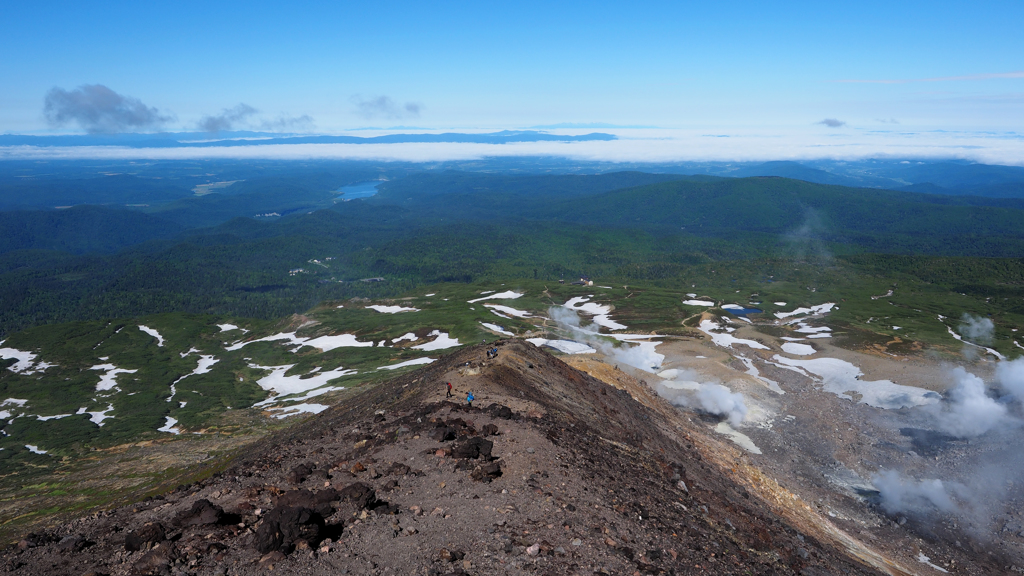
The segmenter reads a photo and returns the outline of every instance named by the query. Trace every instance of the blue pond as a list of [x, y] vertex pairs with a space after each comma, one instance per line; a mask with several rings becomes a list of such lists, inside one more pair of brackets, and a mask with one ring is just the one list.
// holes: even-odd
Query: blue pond
[[349, 200], [359, 198], [364, 198], [372, 196], [377, 193], [377, 187], [382, 181], [370, 181], [368, 182], [363, 182], [341, 187], [335, 192], [341, 195], [342, 200]]

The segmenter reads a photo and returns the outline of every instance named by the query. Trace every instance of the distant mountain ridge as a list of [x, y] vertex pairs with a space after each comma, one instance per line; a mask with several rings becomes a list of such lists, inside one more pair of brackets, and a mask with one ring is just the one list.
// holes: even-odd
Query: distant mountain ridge
[[504, 130], [490, 133], [392, 134], [369, 137], [338, 135], [287, 135], [260, 133], [232, 133], [228, 134], [186, 133], [38, 136], [22, 135], [0, 135], [0, 146], [33, 146], [42, 147], [65, 146], [116, 146], [134, 148], [159, 148], [178, 147], [197, 148], [250, 146], [292, 144], [383, 144], [406, 143], [475, 143], [498, 144], [516, 142], [560, 141], [564, 142], [616, 140], [616, 136], [604, 133], [593, 133], [575, 136], [550, 134], [531, 130]]

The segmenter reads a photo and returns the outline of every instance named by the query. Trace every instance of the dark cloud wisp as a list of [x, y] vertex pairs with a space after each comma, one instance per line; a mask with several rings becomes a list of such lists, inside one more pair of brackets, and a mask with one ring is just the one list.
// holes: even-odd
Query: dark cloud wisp
[[845, 126], [847, 123], [844, 121], [839, 120], [835, 118], [826, 118], [816, 123], [817, 124], [824, 125], [831, 128], [837, 128]]
[[422, 107], [419, 103], [409, 102], [401, 105], [388, 96], [382, 96], [366, 99], [359, 96], [354, 97], [353, 101], [356, 106], [356, 112], [361, 116], [368, 119], [375, 118], [397, 119], [412, 118], [416, 118], [420, 116]]
[[304, 115], [296, 117], [282, 115], [275, 119], [270, 120], [264, 119], [260, 124], [261, 129], [268, 131], [278, 132], [311, 130], [314, 126], [314, 121], [312, 117], [308, 115]]
[[219, 114], [204, 116], [199, 123], [199, 128], [204, 131], [213, 133], [232, 130], [239, 123], [245, 120], [259, 111], [243, 102], [231, 108], [225, 109]]
[[57, 87], [53, 88], [45, 95], [43, 113], [50, 126], [60, 127], [75, 123], [90, 133], [114, 133], [158, 128], [173, 117], [162, 114], [157, 108], [148, 106], [137, 98], [120, 94], [101, 84], [81, 85], [75, 90], [67, 90]]

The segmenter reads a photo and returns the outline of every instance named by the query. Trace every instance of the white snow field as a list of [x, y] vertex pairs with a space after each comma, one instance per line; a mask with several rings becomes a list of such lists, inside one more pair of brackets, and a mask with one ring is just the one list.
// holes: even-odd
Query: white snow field
[[236, 343], [224, 349], [228, 351], [235, 351], [255, 342], [268, 342], [286, 340], [297, 347], [291, 351], [295, 352], [303, 346], [311, 346], [325, 352], [342, 347], [372, 347], [375, 343], [358, 341], [354, 334], [344, 334], [328, 336], [322, 336], [311, 339], [307, 337], [298, 337], [294, 333], [281, 333], [249, 341]]
[[100, 376], [100, 380], [97, 384], [96, 391], [104, 391], [113, 389], [116, 385], [116, 378], [118, 374], [129, 374], [136, 373], [137, 369], [122, 369], [118, 368], [112, 364], [102, 364], [92, 366], [90, 370], [104, 370], [105, 372]]
[[475, 303], [480, 302], [485, 300], [496, 299], [517, 299], [525, 294], [512, 291], [506, 291], [504, 292], [498, 293], [467, 301], [469, 303]]
[[413, 312], [420, 311], [420, 309], [410, 307], [396, 306], [370, 305], [365, 308], [376, 310], [377, 312], [391, 314], [406, 312]]
[[799, 307], [790, 312], [776, 312], [775, 316], [780, 319], [798, 315], [813, 314], [823, 314], [832, 310], [836, 303], [827, 303], [807, 308]]
[[165, 420], [165, 425], [157, 429], [157, 431], [164, 432], [176, 435], [180, 435], [180, 430], [176, 426], [178, 421], [174, 418], [166, 415]]
[[531, 338], [526, 340], [539, 347], [547, 346], [554, 349], [567, 354], [584, 354], [597, 352], [596, 350], [588, 345], [570, 340], [552, 340], [541, 338]]
[[[54, 365], [43, 362], [36, 363], [37, 354], [31, 352], [18, 350], [13, 348], [0, 348], [0, 359], [16, 359], [17, 362], [7, 368], [10, 371], [27, 375], [41, 372]], [[4, 341], [0, 341], [1, 346]]]
[[393, 370], [404, 367], [418, 365], [423, 365], [431, 363], [436, 360], [428, 357], [422, 357], [424, 358], [419, 358], [402, 362], [395, 364], [379, 367], [378, 370]]
[[445, 349], [455, 347], [461, 345], [457, 338], [451, 338], [447, 332], [442, 332], [435, 330], [428, 334], [428, 337], [432, 336], [436, 337], [433, 341], [411, 347], [411, 348], [427, 351], [431, 351]]
[[566, 302], [563, 306], [568, 309], [587, 314], [592, 315], [594, 323], [611, 330], [621, 330], [628, 327], [612, 320], [609, 315], [612, 307], [589, 301], [592, 296], [586, 297], [575, 297]]
[[160, 333], [156, 330], [143, 325], [139, 325], [139, 329], [149, 335], [157, 339], [157, 343], [160, 347], [164, 346], [164, 339]]
[[484, 322], [480, 322], [481, 325], [490, 330], [501, 334], [509, 336], [513, 336], [514, 334], [506, 330], [502, 327], [498, 325]]
[[868, 381], [861, 380], [863, 373], [857, 366], [849, 362], [834, 358], [802, 359], [793, 359], [775, 355], [772, 359], [780, 364], [799, 368], [818, 377], [824, 390], [846, 399], [854, 399], [853, 394], [860, 395], [859, 402], [882, 409], [896, 409], [937, 403], [941, 395], [926, 389], [896, 384], [888, 380]]
[[754, 340], [742, 339], [734, 337], [729, 333], [735, 330], [734, 328], [724, 327], [725, 332], [717, 331], [724, 329], [712, 320], [702, 320], [699, 329], [703, 332], [711, 337], [713, 342], [717, 345], [726, 348], [732, 348], [733, 344], [740, 345], [745, 345], [751, 348], [758, 349], [769, 350], [770, 348]]
[[272, 371], [269, 375], [257, 380], [257, 384], [265, 390], [275, 392], [277, 396], [282, 396], [307, 392], [325, 385], [331, 380], [347, 375], [356, 374], [355, 370], [347, 370], [341, 367], [325, 372], [319, 372], [319, 367], [305, 375], [286, 376], [285, 373], [295, 365], [269, 366], [250, 364], [251, 368]]
[[790, 354], [803, 356], [815, 354], [817, 351], [810, 345], [791, 342], [785, 342], [781, 347], [783, 351]]
[[491, 310], [494, 313], [502, 317], [508, 318], [510, 316], [523, 318], [532, 316], [531, 313], [506, 306], [493, 304], [484, 304], [484, 306]]

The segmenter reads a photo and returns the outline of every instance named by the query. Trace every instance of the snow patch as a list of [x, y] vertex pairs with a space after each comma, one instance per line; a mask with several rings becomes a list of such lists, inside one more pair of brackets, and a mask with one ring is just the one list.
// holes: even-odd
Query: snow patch
[[100, 380], [96, 387], [96, 391], [104, 391], [113, 389], [116, 385], [116, 378], [118, 374], [129, 374], [136, 373], [138, 369], [122, 369], [118, 368], [112, 364], [103, 364], [93, 366], [89, 369], [94, 370], [104, 370], [105, 372], [100, 376]]
[[[707, 319], [701, 322], [699, 329], [706, 334], [710, 336], [715, 344], [727, 348], [731, 348], [733, 344], [745, 345], [751, 348], [758, 349], [770, 350], [770, 348], [756, 341], [752, 340], [736, 338], [730, 334], [717, 331], [722, 329], [718, 324], [711, 320]], [[727, 328], [727, 332], [733, 331]]]
[[181, 381], [190, 376], [204, 374], [211, 371], [211, 366], [217, 363], [220, 360], [211, 355], [201, 355], [199, 359], [197, 368], [190, 373], [180, 377], [171, 384], [171, 395], [166, 401], [170, 403], [176, 394], [176, 384]]
[[812, 346], [805, 344], [801, 344], [793, 342], [787, 342], [781, 345], [783, 351], [790, 354], [803, 356], [815, 354], [817, 352]]
[[412, 348], [426, 351], [430, 351], [450, 348], [461, 345], [457, 338], [451, 338], [447, 332], [441, 332], [438, 330], [434, 330], [427, 336], [436, 336], [435, 340], [420, 345], [412, 346]]
[[528, 312], [505, 306], [492, 304], [484, 304], [484, 306], [488, 308], [497, 315], [508, 318], [510, 316], [523, 318], [532, 316]]
[[863, 373], [856, 365], [836, 358], [794, 359], [776, 355], [772, 359], [783, 365], [798, 367], [819, 377], [825, 391], [832, 393], [842, 398], [853, 399], [853, 394], [860, 395], [859, 402], [882, 409], [895, 409], [933, 404], [939, 401], [940, 395], [935, 392], [922, 388], [899, 385], [888, 380], [870, 381], [861, 380]]
[[728, 422], [723, 421], [718, 423], [714, 429], [718, 433], [727, 436], [731, 441], [749, 452], [756, 454], [762, 454], [761, 450], [757, 447], [749, 437], [733, 428]]
[[596, 350], [588, 345], [570, 340], [553, 340], [541, 338], [531, 338], [526, 340], [538, 347], [548, 346], [549, 347], [566, 354], [584, 354], [597, 352]]
[[347, 370], [340, 367], [330, 371], [322, 372], [317, 368], [308, 373], [306, 378], [300, 375], [290, 376], [284, 375], [295, 365], [269, 366], [250, 364], [251, 368], [272, 371], [269, 375], [257, 380], [257, 384], [265, 390], [275, 392], [277, 396], [281, 396], [302, 393], [324, 386], [331, 380], [358, 373], [354, 370]]
[[281, 419], [302, 414], [318, 414], [328, 409], [328, 406], [320, 404], [304, 403], [300, 404], [296, 404], [283, 407], [275, 407], [266, 409], [269, 411], [281, 411], [281, 413], [272, 415], [276, 419]]
[[469, 303], [474, 303], [490, 299], [516, 299], [524, 295], [524, 293], [519, 293], [512, 291], [506, 291], [504, 292], [498, 293], [467, 301]]
[[149, 335], [157, 339], [157, 343], [160, 347], [164, 346], [164, 339], [157, 330], [148, 327], [143, 325], [139, 325], [139, 329]]
[[692, 306], [698, 306], [713, 307], [715, 302], [709, 301], [692, 299], [690, 300], [686, 300], [681, 303]]
[[180, 430], [176, 427], [177, 421], [174, 417], [166, 416], [165, 419], [165, 425], [157, 429], [157, 431], [168, 433], [176, 435], [180, 434]]
[[784, 394], [785, 392], [777, 382], [761, 376], [759, 372], [751, 359], [741, 355], [737, 355], [737, 357], [747, 368], [746, 373], [767, 385], [770, 390], [779, 394]]
[[340, 347], [372, 347], [375, 343], [358, 341], [354, 334], [344, 334], [329, 336], [323, 336], [311, 339], [306, 337], [298, 337], [293, 333], [280, 333], [258, 339], [237, 343], [224, 349], [228, 351], [234, 351], [256, 342], [287, 340], [297, 347], [291, 351], [296, 352], [303, 346], [309, 346], [320, 349], [324, 353]]
[[594, 316], [594, 323], [612, 330], [622, 330], [628, 327], [612, 320], [609, 315], [611, 310], [611, 306], [603, 305], [589, 301], [591, 297], [575, 297], [564, 303], [564, 307], [577, 312], [582, 312]]
[[59, 415], [45, 416], [36, 416], [37, 420], [41, 421], [45, 421], [65, 418], [66, 417], [72, 416], [72, 414], [57, 414]]
[[798, 315], [811, 314], [824, 314], [834, 309], [835, 303], [827, 303], [807, 308], [800, 307], [790, 312], [776, 312], [775, 316], [780, 319]]
[[38, 446], [34, 445], [26, 444], [25, 448], [29, 450], [31, 453], [43, 455], [48, 453], [48, 451], [40, 449]]
[[389, 370], [393, 370], [404, 367], [416, 365], [420, 365], [432, 363], [436, 360], [428, 357], [423, 357], [391, 365], [379, 367], [378, 370], [384, 369]]
[[[41, 372], [54, 365], [43, 362], [36, 363], [37, 354], [31, 352], [18, 350], [13, 348], [0, 348], [0, 359], [15, 359], [18, 361], [7, 368], [11, 371], [28, 375]], [[1, 346], [4, 341], [0, 341]]]
[[492, 324], [490, 323], [480, 322], [483, 326], [489, 330], [505, 335], [511, 336], [515, 335], [513, 333], [506, 330], [502, 327], [498, 325]]
[[943, 573], [948, 573], [947, 570], [930, 562], [930, 557], [926, 556], [924, 553], [919, 551], [918, 554], [917, 559], [919, 562], [927, 565], [934, 569]]
[[365, 307], [368, 309], [372, 309], [382, 313], [392, 314], [404, 312], [411, 312], [420, 311], [420, 309], [411, 307], [395, 306], [373, 305]]
[[113, 416], [109, 416], [106, 414], [114, 410], [113, 404], [108, 404], [108, 407], [102, 411], [95, 411], [93, 412], [87, 411], [86, 407], [80, 408], [76, 413], [76, 415], [89, 414], [91, 421], [101, 427], [104, 425], [103, 420], [113, 418]]

